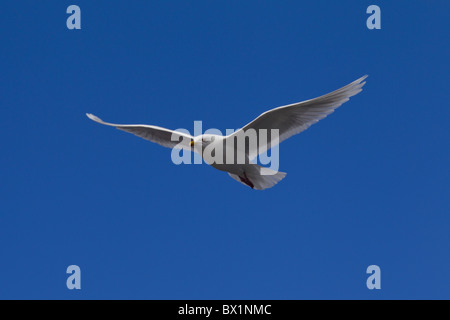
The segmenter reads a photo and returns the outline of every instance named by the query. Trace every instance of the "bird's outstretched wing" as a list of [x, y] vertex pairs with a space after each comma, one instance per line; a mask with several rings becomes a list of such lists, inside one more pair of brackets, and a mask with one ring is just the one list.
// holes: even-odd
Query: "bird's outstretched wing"
[[[279, 107], [268, 111], [264, 113], [248, 124], [227, 137], [226, 139], [235, 139], [237, 135], [244, 134], [247, 130], [252, 129], [256, 130], [257, 136], [261, 129], [267, 129], [267, 134], [270, 134], [271, 129], [279, 129], [279, 139], [278, 143], [280, 143], [288, 138], [305, 130], [313, 124], [324, 118], [345, 102], [351, 97], [360, 92], [365, 83], [364, 80], [368, 76], [363, 76], [355, 81], [335, 91], [314, 99]], [[247, 143], [244, 151], [249, 154], [249, 158], [253, 159], [258, 155], [276, 145], [276, 142], [272, 141], [270, 135], [267, 144], [255, 148]]]
[[193, 151], [190, 145], [190, 141], [194, 138], [187, 134], [177, 131], [170, 130], [162, 127], [147, 125], [128, 125], [116, 124], [108, 123], [103, 121], [99, 118], [92, 114], [87, 113], [87, 116], [92, 120], [101, 124], [115, 127], [116, 128], [133, 134], [144, 139], [148, 140], [169, 148], [180, 148]]

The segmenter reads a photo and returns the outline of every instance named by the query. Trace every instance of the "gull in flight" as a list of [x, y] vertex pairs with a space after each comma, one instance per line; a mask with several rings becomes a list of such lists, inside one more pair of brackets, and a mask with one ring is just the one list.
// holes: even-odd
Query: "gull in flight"
[[[227, 136], [206, 134], [195, 137], [187, 134], [152, 125], [129, 125], [107, 123], [92, 114], [85, 114], [92, 120], [104, 125], [112, 126], [116, 128], [133, 134], [142, 138], [169, 148], [183, 149], [200, 153], [207, 163], [219, 170], [227, 172], [233, 179], [253, 189], [260, 190], [272, 187], [285, 177], [286, 173], [277, 171], [264, 167], [252, 162], [254, 158], [277, 144], [305, 130], [313, 124], [324, 118], [352, 97], [362, 91], [367, 76], [363, 76], [355, 81], [337, 90], [317, 98], [272, 109], [262, 114], [254, 120], [235, 132]], [[239, 135], [244, 135], [251, 130], [258, 132], [265, 129], [267, 133], [272, 130], [278, 130], [278, 140], [268, 139], [265, 145], [251, 144], [246, 141], [243, 147], [235, 146], [234, 142]], [[227, 150], [232, 153], [234, 161], [239, 155], [244, 158], [245, 162], [227, 161], [207, 162], [203, 152], [207, 147], [211, 149], [215, 147], [219, 150], [219, 146], [223, 148], [222, 158], [226, 158]]]

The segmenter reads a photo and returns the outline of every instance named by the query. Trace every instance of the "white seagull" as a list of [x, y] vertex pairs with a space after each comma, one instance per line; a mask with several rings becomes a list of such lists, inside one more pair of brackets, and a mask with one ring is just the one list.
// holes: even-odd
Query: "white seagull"
[[[224, 146], [223, 159], [225, 159], [228, 150], [233, 152], [234, 160], [239, 155], [245, 157], [245, 163], [239, 162], [227, 163], [227, 161], [217, 162], [205, 161], [216, 169], [227, 172], [235, 180], [256, 190], [262, 190], [272, 187], [285, 177], [286, 173], [272, 170], [251, 162], [255, 157], [281, 142], [305, 130], [313, 124], [324, 118], [352, 97], [360, 92], [365, 83], [366, 75], [347, 85], [337, 90], [317, 98], [272, 109], [262, 114], [254, 120], [232, 134], [225, 136], [206, 134], [194, 137], [187, 134], [152, 125], [127, 125], [107, 123], [92, 114], [85, 114], [92, 120], [104, 125], [112, 126], [116, 128], [133, 134], [144, 139], [157, 143], [165, 147], [183, 149], [200, 153], [206, 159], [203, 152], [207, 146], [210, 150], [217, 146]], [[252, 129], [259, 133], [264, 128], [269, 132], [273, 129], [278, 129], [279, 139], [274, 141], [269, 138], [266, 144], [258, 147], [246, 142], [244, 148], [238, 148], [234, 142], [237, 136], [244, 134]], [[227, 149], [231, 145], [233, 150]]]

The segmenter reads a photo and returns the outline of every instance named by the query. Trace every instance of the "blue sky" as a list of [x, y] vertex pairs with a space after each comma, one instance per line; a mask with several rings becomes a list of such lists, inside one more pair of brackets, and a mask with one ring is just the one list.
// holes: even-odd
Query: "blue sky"
[[[385, 299], [450, 298], [450, 215], [449, 82], [448, 1], [208, 1], [77, 1], [7, 1], [2, 3], [0, 25], [1, 158], [0, 245], [0, 299]], [[365, 90], [329, 117], [280, 145], [280, 170], [289, 173], [276, 187], [262, 192], [249, 189], [207, 165], [173, 165], [169, 150], [114, 129], [97, 125], [84, 116], [89, 111], [108, 121], [122, 123], [144, 123], [193, 130], [193, 120], [202, 120], [204, 128], [238, 128], [268, 109], [322, 95], [369, 73]], [[373, 3], [382, 7], [382, 30], [366, 29], [366, 8]], [[72, 3], [81, 6], [82, 30], [66, 29], [66, 8]], [[66, 267], [75, 263], [82, 271], [81, 291], [66, 289]], [[382, 290], [366, 289], [366, 268], [373, 264], [380, 265]]]

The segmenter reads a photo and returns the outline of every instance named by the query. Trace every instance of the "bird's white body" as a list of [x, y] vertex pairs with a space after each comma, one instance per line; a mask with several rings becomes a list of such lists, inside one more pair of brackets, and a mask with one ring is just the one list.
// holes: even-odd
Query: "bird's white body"
[[[237, 148], [236, 144], [228, 140], [229, 136], [209, 135], [202, 135], [193, 139], [194, 151], [202, 155], [203, 159], [214, 168], [228, 173], [235, 180], [249, 186], [253, 189], [262, 190], [271, 187], [285, 177], [287, 173], [275, 171], [265, 167], [260, 166], [252, 162], [248, 150], [242, 150]], [[217, 157], [212, 157], [210, 153], [204, 151], [207, 147], [211, 150], [215, 150], [217, 153], [221, 150], [221, 156]]]
[[[286, 173], [275, 171], [258, 165], [252, 162], [255, 157], [288, 138], [305, 130], [313, 124], [324, 118], [363, 89], [365, 76], [344, 87], [328, 94], [314, 99], [280, 107], [267, 111], [245, 126], [231, 135], [225, 136], [207, 134], [195, 137], [179, 132], [155, 126], [145, 125], [123, 125], [107, 123], [92, 114], [86, 114], [89, 118], [99, 123], [115, 127], [121, 130], [132, 133], [140, 137], [170, 148], [180, 148], [200, 153], [207, 164], [219, 170], [227, 172], [234, 179], [254, 189], [261, 190], [272, 187], [286, 176]], [[259, 144], [245, 143], [241, 145], [234, 143], [240, 135], [245, 134], [253, 129], [258, 134], [269, 131], [276, 132], [276, 140], [272, 137], [266, 140], [262, 140], [258, 137]], [[206, 151], [215, 150], [214, 154]]]

